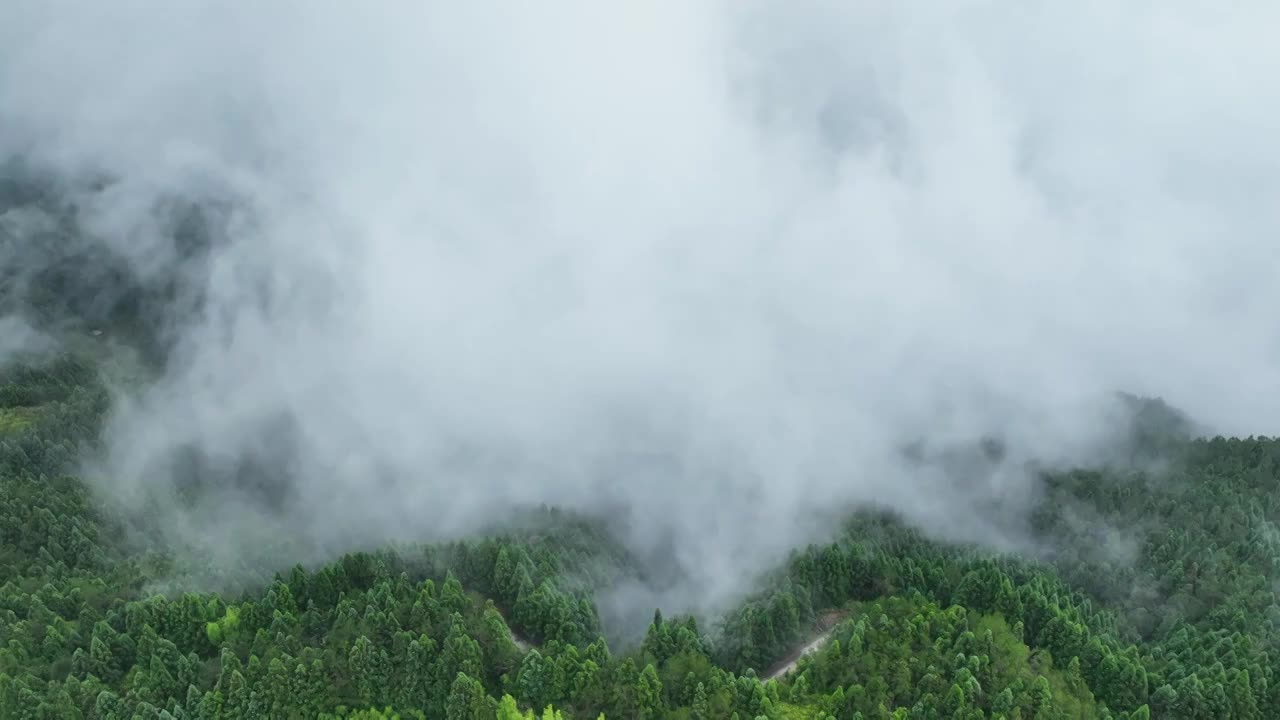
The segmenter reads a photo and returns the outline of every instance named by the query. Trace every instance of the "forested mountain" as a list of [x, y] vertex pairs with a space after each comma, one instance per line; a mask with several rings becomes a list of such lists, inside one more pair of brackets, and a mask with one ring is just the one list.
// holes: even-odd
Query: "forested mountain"
[[1280, 436], [1280, 352], [1279, 2], [695, 2], [565, 3], [0, 0], [0, 720], [1280, 720]]
[[[665, 617], [658, 607], [641, 643], [610, 645], [606, 637], [632, 636], [602, 622], [595, 596], [623, 581], [644, 583], [644, 568], [604, 519], [543, 507], [454, 543], [369, 548], [307, 566], [288, 561], [291, 547], [267, 548], [230, 574], [193, 547], [172, 547], [153, 527], [158, 506], [129, 514], [103, 501], [76, 474], [99, 447], [111, 396], [104, 381], [139, 384], [166, 361], [166, 326], [201, 301], [181, 294], [181, 267], [213, 242], [206, 210], [171, 208], [176, 265], [147, 278], [84, 237], [62, 195], [27, 178], [0, 187], [0, 204], [44, 252], [0, 278], [0, 314], [21, 313], [49, 341], [0, 365], [0, 718], [597, 718], [1130, 718], [1267, 718], [1280, 706], [1280, 584], [1280, 501], [1274, 491], [1280, 466], [1280, 440], [1199, 438], [1191, 420], [1159, 400], [1120, 395], [1125, 421], [1089, 467], [1034, 471], [1036, 502], [1028, 524], [1032, 550], [1014, 555], [936, 541], [889, 510], [854, 511], [828, 543], [797, 548], [730, 611], [714, 618]], [[931, 448], [928, 437], [904, 449], [904, 459], [960, 480], [1006, 461], [1006, 447], [989, 436], [971, 447]], [[0, 225], [0, 247], [15, 248], [18, 238]], [[179, 497], [202, 482], [193, 472], [177, 488]]]
[[[829, 544], [799, 548], [736, 609], [714, 623], [656, 613], [640, 647], [608, 647], [592, 594], [632, 570], [629, 556], [601, 521], [545, 509], [506, 533], [443, 545], [389, 548], [345, 555], [319, 567], [277, 566], [273, 578], [234, 593], [194, 592], [181, 586], [185, 559], [151, 544], [91, 496], [74, 474], [77, 459], [94, 446], [109, 399], [90, 354], [65, 353], [12, 361], [0, 380], [0, 718], [498, 718], [539, 717], [618, 718], [1266, 718], [1280, 705], [1280, 609], [1277, 604], [1280, 443], [1268, 438], [1192, 440], [1163, 421], [1142, 425], [1165, 459], [1157, 471], [1138, 465], [1045, 474], [1033, 529], [1047, 552], [1033, 560], [933, 542], [890, 514], [858, 513]], [[1118, 527], [1135, 541], [1119, 551], [1110, 535]], [[792, 668], [786, 662], [821, 634]]]

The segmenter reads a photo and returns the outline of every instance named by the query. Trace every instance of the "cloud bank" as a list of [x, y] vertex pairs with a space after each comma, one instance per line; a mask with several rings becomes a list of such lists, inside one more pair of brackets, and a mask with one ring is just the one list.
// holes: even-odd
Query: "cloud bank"
[[[999, 434], [1019, 458], [1080, 458], [1102, 438], [1111, 390], [1161, 395], [1222, 433], [1275, 433], [1280, 376], [1278, 204], [1280, 88], [1269, 79], [1280, 52], [1269, 36], [1280, 17], [1275, 3], [945, 3], [744, 2], [592, 4], [221, 2], [14, 2], [0, 9], [0, 148], [65, 178], [111, 178], [76, 206], [79, 224], [147, 277], [182, 270], [171, 354], [162, 379], [120, 403], [109, 424], [107, 457], [93, 474], [105, 495], [127, 504], [189, 492], [172, 521], [228, 556], [279, 534], [328, 550], [350, 542], [463, 534], [511, 506], [536, 502], [614, 513], [619, 531], [642, 547], [671, 547], [707, 603], [732, 595], [751, 571], [824, 532], [823, 514], [859, 502], [891, 506], [941, 536], [1016, 548], [1019, 530], [1008, 516], [1033, 492], [1016, 462], [961, 482], [901, 462], [901, 445], [923, 436], [940, 445]], [[163, 207], [175, 199], [218, 206], [208, 231], [215, 240], [196, 262], [184, 261]]]

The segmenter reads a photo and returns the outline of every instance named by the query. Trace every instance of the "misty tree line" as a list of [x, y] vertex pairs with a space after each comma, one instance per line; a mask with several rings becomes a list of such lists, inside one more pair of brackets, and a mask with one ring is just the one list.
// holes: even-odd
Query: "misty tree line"
[[109, 327], [113, 336], [126, 340], [151, 363], [163, 363], [170, 339], [166, 335], [169, 322], [200, 306], [198, 291], [182, 278], [205, 259], [218, 238], [222, 212], [215, 204], [197, 205], [189, 200], [169, 199], [155, 208], [156, 222], [164, 228], [162, 244], [149, 249], [150, 262], [164, 264], [165, 272], [141, 272], [135, 260], [83, 228], [80, 218], [83, 207], [107, 188], [104, 177], [87, 184], [71, 184], [15, 156], [0, 159], [0, 262], [0, 317], [15, 315], [31, 323], [36, 329], [56, 334], [72, 327], [81, 332]]
[[[295, 567], [239, 594], [154, 591], [183, 571], [161, 548], [146, 547], [65, 471], [93, 441], [108, 400], [88, 362], [65, 355], [43, 365], [4, 368], [0, 412], [22, 418], [0, 428], [0, 718], [242, 718], [339, 717], [510, 718], [527, 716], [637, 718], [1261, 718], [1280, 705], [1276, 600], [1280, 499], [1275, 492], [1280, 443], [1269, 439], [1183, 441], [1170, 445], [1169, 469], [1156, 473], [1125, 469], [1063, 473], [1045, 477], [1046, 498], [1032, 523], [1056, 554], [1048, 564], [935, 543], [886, 515], [858, 514], [834, 543], [799, 550], [735, 611], [710, 626], [656, 614], [641, 646], [613, 651], [604, 640], [591, 589], [609, 585], [631, 561], [604, 528], [586, 519], [550, 512], [535, 525], [478, 541], [350, 554], [319, 568]], [[820, 614], [841, 613], [831, 641], [781, 679], [761, 681], [762, 673], [812, 636]], [[1100, 539], [1117, 527], [1134, 530], [1131, 558], [1100, 551]]]

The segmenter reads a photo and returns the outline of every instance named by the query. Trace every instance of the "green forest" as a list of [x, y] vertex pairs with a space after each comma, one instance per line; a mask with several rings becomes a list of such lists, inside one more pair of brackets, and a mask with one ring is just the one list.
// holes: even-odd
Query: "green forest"
[[[592, 596], [633, 562], [602, 521], [544, 507], [507, 532], [448, 544], [371, 548], [312, 567], [280, 565], [251, 586], [218, 594], [182, 589], [183, 558], [142, 540], [76, 477], [77, 460], [97, 443], [110, 398], [91, 353], [68, 351], [11, 362], [0, 373], [0, 714], [5, 719], [436, 718], [479, 720], [521, 718], [965, 718], [1260, 719], [1280, 709], [1280, 608], [1277, 604], [1280, 442], [1267, 438], [1193, 439], [1162, 403], [1139, 403], [1133, 450], [1162, 463], [1126, 463], [1039, 476], [1045, 492], [1031, 523], [1050, 553], [1033, 560], [932, 541], [887, 512], [856, 512], [828, 544], [798, 548], [734, 610], [712, 622], [655, 613], [641, 644], [610, 648]], [[1102, 551], [1108, 528], [1124, 528], [1140, 541], [1124, 562]]]

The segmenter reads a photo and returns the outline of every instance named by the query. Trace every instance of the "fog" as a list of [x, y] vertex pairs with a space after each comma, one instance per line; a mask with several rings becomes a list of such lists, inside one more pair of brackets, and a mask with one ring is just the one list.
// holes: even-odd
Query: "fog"
[[[1160, 395], [1220, 433], [1275, 433], [1280, 382], [1280, 248], [1280, 93], [1276, 3], [753, 2], [547, 3], [102, 2], [10, 1], [0, 7], [0, 149], [70, 182], [109, 177], [107, 189], [77, 197], [76, 217], [90, 242], [105, 244], [145, 278], [180, 272], [180, 296], [170, 315], [173, 349], [161, 379], [141, 392], [122, 392], [107, 428], [107, 453], [85, 471], [103, 497], [156, 515], [229, 562], [253, 545], [288, 536], [324, 555], [364, 542], [463, 535], [518, 505], [540, 503], [606, 513], [640, 553], [669, 547], [688, 578], [652, 600], [676, 606], [724, 603], [791, 547], [824, 537], [844, 507], [888, 505], [940, 538], [1023, 548], [1020, 515], [1036, 492], [1020, 461], [1079, 462], [1113, 431], [1111, 391]], [[922, 437], [941, 447], [988, 435], [1002, 436], [1012, 455], [999, 470], [961, 479], [902, 462], [901, 446]], [[195, 261], [180, 253], [166, 208], [176, 199], [210, 206], [212, 245]], [[195, 473], [211, 479], [184, 505], [171, 490]]]

